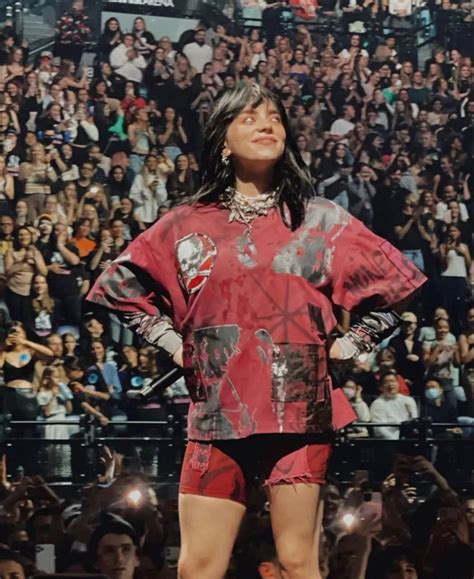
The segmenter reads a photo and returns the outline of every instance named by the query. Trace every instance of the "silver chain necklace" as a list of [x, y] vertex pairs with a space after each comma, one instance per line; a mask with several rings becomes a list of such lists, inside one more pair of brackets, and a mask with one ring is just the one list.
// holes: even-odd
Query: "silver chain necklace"
[[247, 226], [247, 230], [249, 233], [255, 221], [258, 217], [267, 215], [271, 209], [277, 206], [277, 195], [275, 190], [260, 194], [254, 197], [247, 196], [237, 191], [235, 188], [230, 187], [226, 189], [226, 194], [222, 201], [224, 206], [230, 211], [229, 218], [229, 223], [236, 221], [242, 223]]

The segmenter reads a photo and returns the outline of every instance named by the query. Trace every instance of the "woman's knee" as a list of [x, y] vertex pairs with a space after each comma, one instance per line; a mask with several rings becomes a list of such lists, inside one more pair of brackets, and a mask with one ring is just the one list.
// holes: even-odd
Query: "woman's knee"
[[278, 548], [278, 560], [284, 570], [288, 579], [294, 579], [319, 577], [318, 560], [317, 552], [316, 548], [305, 548], [300, 544], [287, 542]]
[[181, 553], [178, 564], [178, 579], [218, 579], [223, 578], [226, 571], [226, 565], [222, 566], [222, 562], [216, 561], [216, 556], [196, 554], [197, 555]]

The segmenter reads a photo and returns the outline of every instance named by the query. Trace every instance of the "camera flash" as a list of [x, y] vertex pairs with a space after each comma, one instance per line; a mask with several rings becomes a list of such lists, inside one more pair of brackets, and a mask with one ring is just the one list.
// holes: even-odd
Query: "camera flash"
[[141, 491], [136, 489], [128, 493], [128, 498], [130, 501], [131, 502], [135, 504], [138, 504], [142, 498], [142, 494]]
[[354, 515], [350, 513], [346, 513], [342, 518], [342, 520], [343, 524], [348, 528], [351, 528], [356, 520]]

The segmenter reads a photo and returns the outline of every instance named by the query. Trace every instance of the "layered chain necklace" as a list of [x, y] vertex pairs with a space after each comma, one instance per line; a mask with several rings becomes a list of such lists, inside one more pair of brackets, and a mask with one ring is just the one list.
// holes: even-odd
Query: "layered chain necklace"
[[229, 218], [229, 223], [236, 221], [242, 223], [247, 226], [245, 234], [249, 234], [256, 219], [261, 216], [266, 216], [270, 210], [277, 206], [277, 195], [275, 190], [250, 197], [239, 192], [235, 189], [230, 187], [226, 189], [226, 194], [222, 201], [224, 206], [230, 211]]
[[246, 227], [243, 235], [237, 239], [237, 248], [239, 260], [247, 267], [254, 267], [256, 264], [257, 250], [254, 242], [251, 237], [252, 228], [256, 219], [261, 216], [266, 216], [270, 210], [276, 207], [278, 203], [277, 194], [275, 190], [251, 197], [238, 192], [235, 188], [229, 187], [221, 199], [223, 206], [230, 210], [229, 223], [236, 222], [243, 223]]

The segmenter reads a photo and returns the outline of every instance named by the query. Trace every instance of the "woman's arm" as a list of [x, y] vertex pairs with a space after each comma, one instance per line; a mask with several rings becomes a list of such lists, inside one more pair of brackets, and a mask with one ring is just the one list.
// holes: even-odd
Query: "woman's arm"
[[165, 146], [168, 140], [172, 134], [174, 130], [172, 126], [170, 127], [167, 126], [165, 132], [159, 135], [158, 136], [158, 140], [161, 145]]
[[394, 231], [395, 235], [398, 240], [402, 240], [406, 235], [414, 223], [416, 219], [415, 215], [412, 215], [408, 220], [404, 226], [396, 226], [394, 227]]
[[131, 148], [133, 148], [137, 145], [138, 138], [136, 135], [135, 127], [135, 123], [131, 123], [133, 124], [129, 125], [127, 130], [128, 138]]
[[80, 124], [86, 133], [90, 140], [97, 142], [99, 139], [99, 132], [97, 128], [93, 122], [86, 120], [82, 120]]
[[57, 248], [67, 263], [74, 266], [79, 264], [80, 262], [80, 258], [77, 254], [72, 251], [68, 249], [64, 243], [58, 241], [57, 246]]
[[458, 341], [459, 350], [461, 363], [465, 365], [471, 363], [474, 359], [474, 348], [470, 346], [467, 336], [463, 334], [461, 334]]
[[89, 264], [89, 268], [91, 271], [95, 271], [101, 262], [105, 251], [105, 246], [101, 244], [94, 254]]
[[11, 201], [14, 199], [15, 193], [14, 181], [12, 176], [10, 175], [6, 175], [5, 178], [5, 190], [4, 192], [7, 198]]
[[471, 264], [471, 257], [470, 253], [469, 248], [466, 244], [462, 243], [461, 243], [456, 250], [459, 255], [462, 255], [465, 261], [467, 271], [469, 276], [469, 272]]
[[185, 146], [188, 142], [188, 138], [187, 135], [182, 126], [180, 122], [178, 125], [178, 131], [181, 139], [184, 145], [185, 143]]
[[36, 248], [34, 249], [35, 253], [35, 265], [38, 273], [44, 276], [45, 278], [48, 274], [48, 269], [44, 260], [43, 256], [40, 251]]

